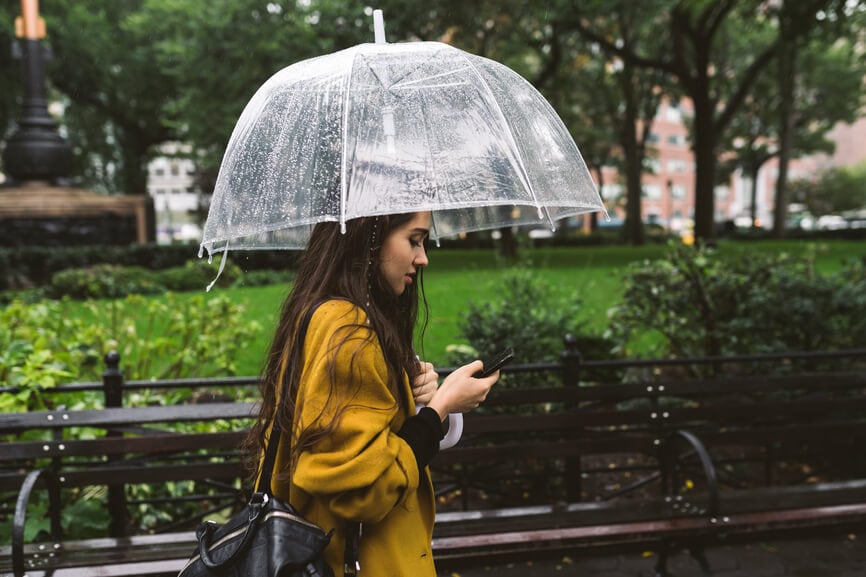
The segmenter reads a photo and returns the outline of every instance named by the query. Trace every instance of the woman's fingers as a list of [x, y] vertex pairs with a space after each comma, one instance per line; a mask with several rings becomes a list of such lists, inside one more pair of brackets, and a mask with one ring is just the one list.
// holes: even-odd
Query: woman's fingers
[[421, 362], [420, 364], [421, 370], [420, 374], [415, 378], [412, 387], [413, 397], [416, 403], [427, 404], [432, 398], [438, 388], [438, 381], [439, 375], [435, 372], [434, 367], [431, 363]]
[[440, 388], [434, 396], [433, 405], [441, 414], [464, 412], [477, 408], [485, 400], [491, 388], [499, 378], [499, 371], [487, 377], [477, 379], [473, 376], [481, 370], [483, 365], [481, 361], [475, 361], [457, 369], [447, 377]]

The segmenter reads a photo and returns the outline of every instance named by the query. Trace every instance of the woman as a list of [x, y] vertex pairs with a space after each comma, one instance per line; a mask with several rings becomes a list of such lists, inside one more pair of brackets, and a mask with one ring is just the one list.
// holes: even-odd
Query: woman
[[[431, 547], [435, 502], [427, 464], [437, 452], [447, 414], [471, 410], [483, 401], [500, 373], [482, 379], [471, 376], [483, 368], [480, 360], [459, 368], [439, 384], [433, 365], [418, 361], [412, 345], [421, 291], [421, 271], [428, 264], [425, 247], [430, 225], [430, 212], [354, 219], [348, 222], [344, 234], [337, 223], [316, 224], [299, 267], [296, 284], [284, 304], [263, 379], [263, 401], [259, 422], [266, 423], [275, 415], [284, 426], [271, 490], [290, 503], [306, 518], [334, 534], [324, 556], [336, 575], [342, 575], [347, 522], [362, 523], [359, 557], [362, 575], [416, 577], [435, 576]], [[291, 360], [297, 326], [313, 308], [302, 351]], [[261, 454], [268, 432], [260, 426], [250, 437]], [[290, 386], [289, 404], [277, 405], [283, 385]], [[427, 404], [416, 414], [416, 404]]]

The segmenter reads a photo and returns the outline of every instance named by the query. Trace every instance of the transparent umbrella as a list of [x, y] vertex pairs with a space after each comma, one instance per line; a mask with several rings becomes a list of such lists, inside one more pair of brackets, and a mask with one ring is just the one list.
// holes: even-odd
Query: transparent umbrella
[[376, 41], [294, 64], [276, 73], [259, 88], [243, 111], [232, 134], [220, 168], [200, 246], [211, 255], [233, 249], [303, 249], [315, 224], [324, 221], [344, 222], [358, 217], [432, 210], [432, 240], [459, 233], [522, 224], [543, 224], [553, 229], [557, 219], [605, 209], [576, 144], [552, 107], [530, 83], [506, 66], [438, 42], [385, 43], [380, 11], [374, 12]]

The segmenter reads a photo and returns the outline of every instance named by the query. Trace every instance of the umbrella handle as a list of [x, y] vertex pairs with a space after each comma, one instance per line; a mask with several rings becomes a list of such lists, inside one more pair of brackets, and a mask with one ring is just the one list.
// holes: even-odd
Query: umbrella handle
[[444, 450], [452, 447], [458, 443], [462, 435], [463, 429], [463, 413], [452, 413], [448, 415], [449, 423], [449, 428], [444, 438], [440, 442], [440, 450]]
[[[450, 413], [448, 416], [448, 429], [445, 436], [440, 442], [439, 446], [440, 450], [448, 449], [456, 445], [459, 441], [462, 435], [463, 427], [463, 417], [462, 413]], [[420, 403], [416, 405], [417, 411], [419, 411], [427, 405]]]

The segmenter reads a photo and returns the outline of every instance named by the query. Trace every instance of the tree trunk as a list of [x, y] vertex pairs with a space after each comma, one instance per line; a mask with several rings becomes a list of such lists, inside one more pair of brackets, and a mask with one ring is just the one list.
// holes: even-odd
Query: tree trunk
[[[125, 137], [120, 140], [123, 163], [121, 170], [123, 186], [122, 194], [131, 195], [143, 195], [150, 201], [147, 189], [148, 172], [147, 167], [147, 151], [150, 145], [139, 138], [135, 134], [129, 135], [124, 128], [123, 133]], [[146, 237], [148, 242], [156, 242], [156, 221], [155, 208], [152, 202], [149, 202], [146, 218]]]
[[[594, 211], [588, 215], [588, 227], [584, 225], [584, 231], [588, 233], [596, 231], [598, 227], [598, 212]], [[597, 182], [599, 193], [602, 203], [606, 206], [602, 191], [604, 183], [603, 170], [602, 166], [598, 165], [595, 169], [597, 176]], [[586, 224], [587, 220], [584, 221]], [[586, 219], [586, 214], [584, 218]]]
[[792, 141], [794, 129], [795, 111], [794, 93], [796, 85], [796, 74], [797, 42], [791, 38], [783, 19], [781, 23], [778, 68], [781, 99], [779, 109], [780, 132], [779, 137], [779, 164], [775, 195], [773, 226], [773, 237], [778, 238], [784, 238], [787, 224], [788, 204], [787, 192], [788, 166], [791, 155]]
[[637, 134], [639, 129], [636, 97], [634, 83], [634, 69], [626, 62], [621, 76], [625, 106], [622, 134], [622, 143], [625, 160], [626, 180], [626, 200], [625, 241], [633, 245], [643, 245], [645, 241], [642, 218], [642, 185], [641, 181], [643, 157]]
[[626, 204], [625, 237], [628, 243], [634, 245], [644, 245], [644, 236], [641, 205], [642, 199], [641, 174], [641, 165], [635, 161], [638, 155], [636, 143], [632, 143], [625, 149], [626, 165]]
[[517, 257], [517, 242], [512, 227], [509, 226], [499, 229], [501, 235], [500, 242], [500, 254], [506, 261], [511, 262], [515, 261]]
[[711, 99], [707, 95], [709, 91], [699, 89], [694, 91], [693, 98], [694, 108], [694, 129], [693, 148], [696, 172], [695, 179], [695, 200], [694, 205], [695, 239], [700, 240], [707, 244], [713, 244], [715, 237], [715, 205], [714, 198], [716, 159], [715, 151], [714, 122], [715, 110]]

